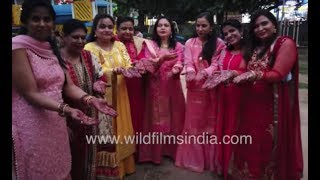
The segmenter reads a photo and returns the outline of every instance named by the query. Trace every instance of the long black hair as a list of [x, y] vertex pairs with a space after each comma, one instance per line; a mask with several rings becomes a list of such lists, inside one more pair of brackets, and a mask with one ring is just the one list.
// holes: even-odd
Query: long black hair
[[[240, 21], [236, 19], [229, 19], [227, 20], [222, 24], [221, 29], [221, 34], [223, 34], [223, 28], [226, 26], [231, 26], [237, 29], [240, 33], [241, 34], [242, 34], [239, 44], [240, 44], [240, 47], [243, 47], [245, 44], [246, 34], [244, 29]], [[235, 48], [230, 44], [228, 44], [227, 47], [228, 50], [232, 50]]]
[[[24, 24], [20, 29], [19, 35], [20, 34], [27, 34], [28, 32], [27, 28], [24, 25], [28, 23], [28, 20], [30, 17], [35, 8], [40, 7], [42, 7], [47, 8], [52, 19], [54, 21], [56, 17], [56, 14], [52, 6], [48, 0], [24, 0], [23, 4], [22, 5], [22, 9], [20, 19], [21, 23]], [[54, 54], [55, 54], [58, 59], [59, 63], [62, 68], [66, 69], [66, 64], [62, 57], [61, 56], [59, 49], [57, 45], [57, 41], [54, 36], [50, 36], [47, 40], [50, 44]]]
[[[251, 15], [251, 19], [249, 25], [249, 33], [248, 37], [247, 47], [244, 53], [244, 59], [248, 62], [251, 58], [256, 47], [262, 45], [262, 41], [256, 37], [254, 31], [255, 27], [255, 23], [258, 17], [263, 16], [264, 16], [270, 20], [273, 24], [275, 26], [276, 32], [278, 32], [278, 24], [276, 18], [272, 13], [267, 10], [259, 10], [257, 11]], [[266, 52], [271, 45], [273, 43], [277, 36], [277, 33], [274, 33], [269, 39], [265, 42], [264, 47], [261, 52], [256, 56], [259, 58], [261, 58]], [[270, 62], [271, 67], [273, 64], [272, 59]]]
[[[91, 30], [88, 40], [88, 42], [92, 42], [96, 41], [96, 37], [95, 32], [97, 28], [98, 22], [102, 19], [109, 18], [115, 26], [115, 21], [113, 17], [108, 14], [104, 14], [106, 13], [102, 14], [98, 14], [94, 17], [93, 22], [92, 30]], [[114, 41], [113, 39], [112, 41]]]
[[171, 29], [171, 35], [169, 37], [169, 43], [168, 45], [170, 49], [175, 49], [176, 44], [175, 35], [176, 34], [175, 31], [173, 22], [168, 18], [164, 16], [160, 16], [155, 23], [152, 36], [152, 40], [154, 40], [160, 48], [161, 44], [161, 40], [160, 37], [157, 33], [157, 27], [159, 23], [159, 22], [161, 19], [165, 19], [169, 22]]
[[[216, 49], [217, 36], [213, 27], [214, 27], [213, 15], [209, 12], [201, 12], [196, 18], [196, 20], [204, 17], [209, 23], [212, 28], [212, 30], [207, 36], [207, 41], [204, 45], [202, 49], [201, 55], [203, 59], [207, 60], [207, 61], [210, 66], [211, 62], [211, 59]], [[198, 35], [195, 30], [193, 38], [194, 37], [198, 37]]]

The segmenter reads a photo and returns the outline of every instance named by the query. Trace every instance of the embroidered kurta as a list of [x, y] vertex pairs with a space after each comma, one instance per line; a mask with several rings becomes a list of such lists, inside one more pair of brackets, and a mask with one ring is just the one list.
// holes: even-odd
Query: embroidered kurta
[[[126, 78], [126, 84], [127, 86], [130, 105], [132, 121], [133, 127], [136, 134], [139, 134], [142, 130], [142, 124], [144, 116], [145, 108], [145, 83], [146, 75], [142, 75], [142, 77], [140, 78]], [[126, 47], [132, 63], [139, 61], [140, 59], [145, 58], [144, 50], [141, 49], [145, 48], [144, 39], [142, 38], [137, 37], [133, 36], [133, 39], [128, 41], [122, 41]], [[136, 145], [136, 150], [135, 156], [137, 160], [139, 155], [138, 153], [139, 151], [138, 152], [139, 145]]]
[[[57, 112], [43, 109], [32, 105], [21, 95], [17, 91], [13, 86], [12, 88], [12, 132], [14, 156], [14, 162], [17, 178], [22, 180], [45, 179], [49, 180], [66, 179], [69, 175], [71, 168], [71, 157], [68, 136], [66, 121], [64, 117], [59, 116]], [[62, 90], [65, 79], [64, 73], [48, 42], [40, 42], [27, 35], [18, 35], [12, 39], [12, 50], [21, 49], [25, 49], [27, 53], [28, 58], [38, 89], [43, 95], [47, 96], [56, 101], [63, 103]]]
[[[72, 165], [72, 172], [71, 170], [72, 179], [85, 180], [96, 180], [96, 161], [97, 149], [98, 143], [92, 144], [88, 144], [86, 136], [93, 136], [98, 135], [105, 129], [100, 129], [101, 125], [86, 126], [81, 124], [77, 121], [74, 121], [70, 118], [68, 118], [68, 125], [72, 131], [71, 143]], [[90, 95], [95, 95], [93, 88], [93, 84], [97, 81], [106, 81], [103, 75], [102, 68], [98, 62], [97, 57], [88, 51], [84, 50], [80, 53], [81, 59], [80, 63], [74, 64], [68, 62], [66, 58], [64, 58], [67, 62], [68, 72], [74, 84]], [[80, 109], [89, 116], [98, 119], [98, 112], [95, 108], [91, 107], [84, 106], [84, 104], [78, 102], [74, 102], [67, 98], [65, 98], [65, 102], [71, 106]], [[101, 124], [105, 121], [101, 121], [100, 124]], [[109, 124], [113, 122], [111, 120]]]
[[[298, 72], [297, 50], [295, 41], [288, 37], [280, 36], [276, 41], [273, 50], [270, 47], [262, 58], [258, 58], [255, 51], [248, 63], [242, 62], [240, 66], [241, 71], [245, 71], [250, 70], [263, 72], [263, 78], [253, 83], [243, 84], [243, 95], [241, 96], [240, 115], [240, 122], [237, 128], [237, 135], [250, 135], [252, 138], [252, 144], [248, 143], [236, 144], [234, 153], [229, 172], [232, 179], [273, 179], [282, 180], [286, 179], [299, 180], [302, 174], [303, 166], [300, 124], [299, 104], [298, 97]], [[273, 66], [270, 66], [271, 54], [274, 54], [275, 61]]]
[[[146, 57], [153, 59], [157, 58], [161, 55], [171, 52], [178, 53], [176, 59], [171, 60], [165, 59], [163, 63], [158, 65], [154, 73], [148, 73], [147, 77], [146, 92], [146, 103], [145, 116], [142, 127], [142, 134], [146, 135], [150, 133], [157, 132], [159, 136], [160, 132], [164, 135], [172, 135], [176, 136], [180, 134], [184, 123], [185, 111], [185, 101], [180, 81], [180, 77], [179, 74], [173, 76], [169, 78], [168, 74], [172, 69], [174, 65], [181, 64], [183, 63], [183, 45], [177, 42], [175, 49], [159, 48], [155, 41], [149, 41], [146, 49], [145, 47], [145, 53]], [[140, 144], [139, 149], [139, 161], [142, 162], [150, 161], [157, 164], [161, 163], [162, 157], [163, 155], [167, 155], [173, 159], [175, 159], [177, 144], [167, 142], [164, 144], [159, 139], [158, 143], [155, 141], [148, 144]]]
[[[202, 88], [202, 86], [205, 80], [199, 81], [192, 80], [194, 81], [187, 82], [187, 90], [186, 113], [184, 126], [182, 135], [193, 135], [197, 136], [206, 133], [208, 136], [214, 134], [214, 130], [216, 121], [216, 109], [217, 99], [215, 90], [206, 90]], [[178, 146], [175, 165], [182, 167], [198, 172], [202, 172], [207, 169], [209, 170], [213, 170], [214, 146], [209, 144], [199, 144], [196, 142], [186, 142]], [[218, 38], [216, 42], [216, 49], [211, 60], [212, 64], [210, 66], [206, 60], [202, 59], [200, 55], [202, 50], [202, 41], [198, 38], [191, 38], [186, 42], [184, 54], [186, 69], [197, 72], [204, 70], [210, 75], [216, 70], [218, 69], [217, 63], [217, 59], [219, 56], [221, 51], [225, 46], [224, 42]]]
[[[115, 75], [112, 71], [114, 68], [119, 67], [127, 68], [131, 67], [130, 57], [127, 52], [126, 48], [123, 43], [114, 40], [112, 49], [110, 51], [106, 51], [101, 48], [94, 42], [89, 43], [85, 45], [85, 49], [91, 51], [94, 55], [98, 57], [99, 63], [101, 64], [104, 74], [107, 75], [107, 79], [111, 81], [111, 87], [107, 88], [105, 96], [106, 100], [116, 108], [118, 115], [113, 121], [113, 125], [115, 134], [119, 139], [119, 140], [124, 142], [124, 136], [133, 136], [134, 134], [131, 117], [130, 107], [126, 83], [123, 75]], [[135, 144], [122, 144], [118, 143], [115, 147], [116, 162], [112, 164], [119, 166], [120, 175], [121, 179], [125, 174], [133, 173], [135, 170], [135, 166], [133, 154], [135, 151]], [[100, 165], [104, 165], [104, 161], [106, 161], [102, 158], [108, 156], [102, 153], [99, 155], [98, 153], [98, 158], [101, 157], [101, 161]]]
[[[218, 138], [218, 140], [222, 144], [217, 144], [215, 149], [214, 164], [214, 171], [218, 174], [223, 174], [223, 176], [227, 176], [229, 166], [229, 162], [231, 157], [232, 151], [232, 144], [222, 142], [231, 139], [227, 139], [233, 136], [236, 132], [237, 123], [239, 123], [239, 112], [240, 108], [239, 99], [241, 95], [241, 89], [238, 85], [234, 85], [232, 82], [230, 82], [216, 86], [218, 99], [217, 102], [219, 111], [217, 115], [217, 122], [215, 127], [215, 133]], [[242, 53], [235, 53], [229, 50], [223, 49], [218, 60], [219, 70], [238, 70], [242, 57]]]

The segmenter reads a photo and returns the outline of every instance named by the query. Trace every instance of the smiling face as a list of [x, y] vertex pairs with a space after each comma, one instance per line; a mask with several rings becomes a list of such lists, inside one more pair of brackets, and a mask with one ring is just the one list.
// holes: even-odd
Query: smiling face
[[47, 41], [48, 38], [52, 35], [52, 31], [54, 27], [54, 24], [53, 19], [50, 14], [48, 9], [46, 7], [40, 6], [39, 7], [35, 7], [29, 18], [28, 17], [27, 21], [25, 25], [27, 30], [27, 35], [28, 35], [40, 41]]
[[161, 39], [168, 39], [172, 32], [171, 26], [169, 21], [167, 19], [163, 18], [159, 20], [158, 25], [157, 23], [156, 31], [158, 35]]
[[262, 15], [258, 17], [255, 22], [254, 29], [253, 28], [255, 36], [263, 41], [273, 36], [276, 30], [276, 28], [274, 24], [272, 23], [270, 19], [269, 19], [265, 16]]
[[109, 41], [113, 38], [114, 34], [113, 33], [114, 25], [110, 18], [103, 18], [98, 21], [96, 31], [95, 29], [96, 38], [105, 41]]
[[75, 30], [68, 35], [63, 38], [64, 42], [64, 46], [70, 50], [76, 52], [80, 54], [84, 47], [86, 39], [86, 33], [84, 29], [83, 29], [80, 28]]
[[130, 21], [126, 21], [122, 23], [121, 23], [117, 30], [118, 37], [122, 40], [123, 40], [127, 41], [132, 39], [134, 34], [134, 24]]
[[241, 33], [238, 29], [230, 25], [225, 25], [227, 26], [224, 26], [222, 30], [224, 38], [225, 38], [226, 42], [233, 46], [238, 46], [240, 42], [242, 34]]
[[206, 39], [208, 34], [212, 31], [213, 27], [210, 24], [208, 20], [204, 17], [201, 17], [196, 20], [196, 32], [200, 38], [201, 39]]

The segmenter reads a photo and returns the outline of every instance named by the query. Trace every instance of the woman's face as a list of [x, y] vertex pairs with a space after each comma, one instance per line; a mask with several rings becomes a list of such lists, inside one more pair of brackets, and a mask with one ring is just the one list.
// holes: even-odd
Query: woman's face
[[80, 54], [84, 47], [86, 39], [86, 33], [84, 29], [80, 28], [73, 31], [73, 32], [68, 35], [64, 36], [63, 42], [64, 40], [64, 46], [70, 50], [71, 50]]
[[226, 42], [233, 46], [237, 46], [239, 43], [241, 39], [241, 35], [242, 36], [239, 30], [236, 28], [230, 25], [225, 25], [227, 26], [224, 26], [222, 30], [223, 34], [224, 37]]
[[114, 34], [113, 33], [114, 25], [110, 18], [104, 18], [102, 20], [101, 18], [98, 22], [96, 30], [95, 29], [96, 38], [105, 41], [109, 41], [113, 38]]
[[274, 34], [276, 29], [275, 30], [275, 25], [265, 16], [262, 15], [258, 17], [255, 22], [254, 31], [255, 36], [263, 41], [269, 38]]
[[208, 20], [204, 17], [203, 17], [196, 19], [196, 32], [198, 36], [202, 39], [205, 39], [210, 32], [211, 32], [213, 28], [210, 24]]
[[134, 34], [134, 26], [132, 22], [131, 21], [128, 21], [121, 23], [119, 27], [118, 28], [117, 32], [118, 36], [121, 40], [125, 40], [127, 41], [132, 39]]
[[28, 35], [40, 41], [47, 41], [47, 40], [52, 34], [52, 33], [54, 26], [53, 18], [51, 16], [48, 9], [45, 7], [38, 6], [40, 7], [35, 7], [29, 18], [28, 17], [26, 25], [27, 31], [27, 35]]
[[168, 39], [172, 32], [171, 33], [172, 29], [171, 31], [171, 26], [168, 20], [164, 18], [160, 19], [156, 28], [156, 31], [158, 35], [161, 39]]

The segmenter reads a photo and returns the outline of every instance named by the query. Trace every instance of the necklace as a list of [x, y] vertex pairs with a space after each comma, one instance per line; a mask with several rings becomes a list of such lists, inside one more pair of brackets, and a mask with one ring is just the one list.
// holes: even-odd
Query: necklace
[[168, 48], [169, 47], [168, 44], [161, 44], [161, 48]]

